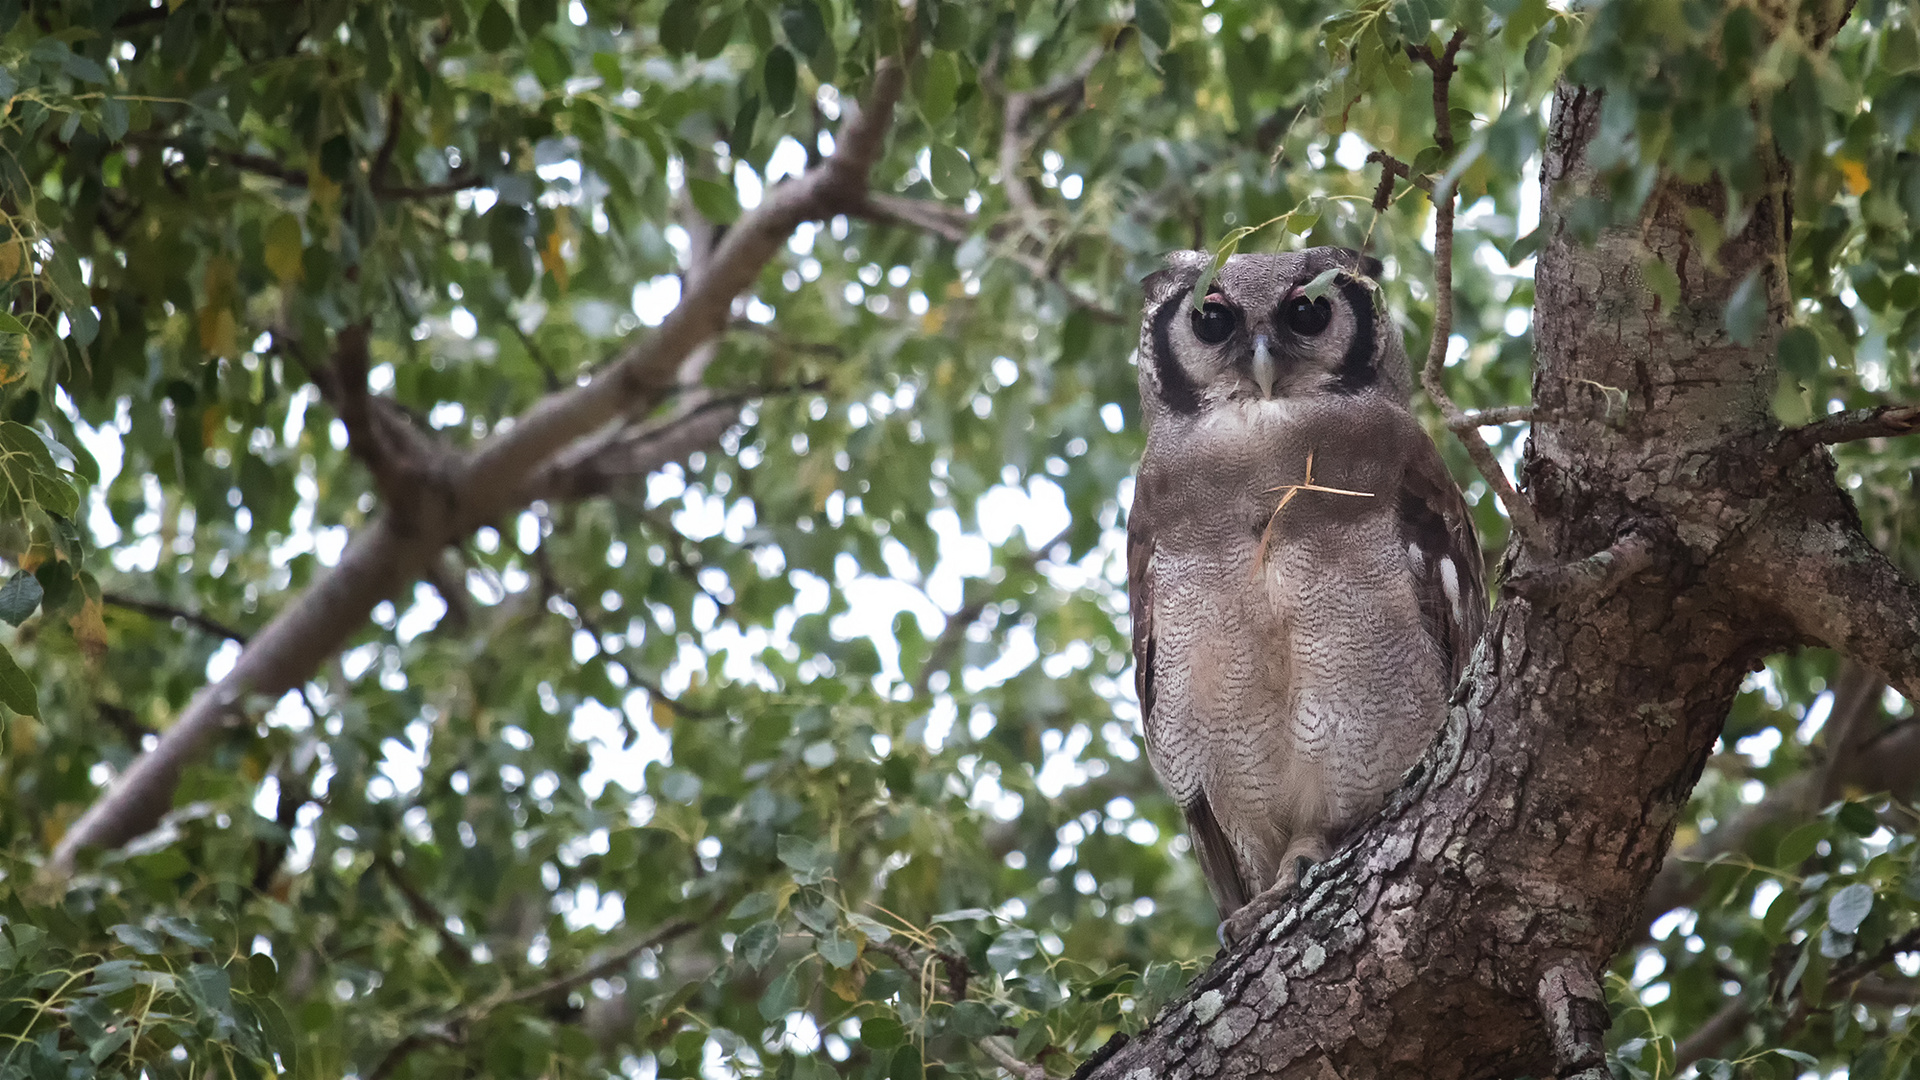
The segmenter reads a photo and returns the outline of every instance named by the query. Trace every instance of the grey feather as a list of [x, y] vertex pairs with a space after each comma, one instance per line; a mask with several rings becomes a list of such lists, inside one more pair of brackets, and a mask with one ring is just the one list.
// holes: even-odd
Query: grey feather
[[[1203, 872], [1224, 917], [1291, 884], [1296, 857], [1321, 858], [1377, 809], [1431, 740], [1487, 616], [1483, 569], [1467, 506], [1408, 406], [1412, 379], [1398, 329], [1377, 303], [1370, 262], [1345, 249], [1319, 248], [1295, 254], [1234, 256], [1221, 267], [1199, 312], [1190, 295], [1209, 259], [1205, 252], [1177, 252], [1146, 282], [1138, 376], [1148, 433], [1129, 520], [1129, 566], [1136, 677], [1150, 759], [1164, 785], [1185, 811]], [[1318, 305], [1302, 289], [1330, 267], [1344, 270]]]

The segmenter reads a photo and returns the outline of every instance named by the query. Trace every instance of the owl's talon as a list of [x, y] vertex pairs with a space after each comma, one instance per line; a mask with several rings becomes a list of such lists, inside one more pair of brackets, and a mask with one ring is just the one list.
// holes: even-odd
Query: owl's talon
[[1223, 942], [1229, 946], [1238, 944], [1253, 934], [1267, 917], [1277, 911], [1291, 890], [1292, 881], [1271, 887], [1257, 895], [1220, 924], [1220, 932]]

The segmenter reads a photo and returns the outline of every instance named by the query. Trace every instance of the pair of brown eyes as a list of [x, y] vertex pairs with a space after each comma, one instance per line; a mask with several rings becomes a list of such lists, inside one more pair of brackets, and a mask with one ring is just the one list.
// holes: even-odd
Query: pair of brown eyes
[[[1304, 336], [1317, 336], [1329, 326], [1332, 318], [1332, 307], [1325, 298], [1311, 300], [1303, 295], [1296, 295], [1283, 303], [1279, 319], [1294, 333]], [[1233, 335], [1239, 324], [1239, 315], [1234, 309], [1220, 302], [1209, 300], [1200, 311], [1193, 313], [1192, 323], [1194, 335], [1207, 344], [1221, 344]]]

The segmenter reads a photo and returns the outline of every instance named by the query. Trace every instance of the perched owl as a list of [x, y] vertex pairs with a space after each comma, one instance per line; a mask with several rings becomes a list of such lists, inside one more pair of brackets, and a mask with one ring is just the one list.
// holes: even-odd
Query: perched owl
[[[1229, 257], [1197, 306], [1192, 295], [1210, 256], [1180, 251], [1147, 280], [1138, 373], [1147, 436], [1129, 521], [1129, 580], [1136, 681], [1151, 764], [1184, 813], [1228, 940], [1243, 938], [1298, 878], [1302, 860], [1318, 861], [1377, 809], [1430, 743], [1486, 618], [1482, 562], [1468, 510], [1432, 442], [1409, 411], [1410, 372], [1399, 331], [1377, 304], [1371, 279], [1379, 264], [1346, 249], [1322, 247], [1296, 253]], [[1327, 270], [1339, 270], [1321, 297], [1308, 298], [1307, 286]]]

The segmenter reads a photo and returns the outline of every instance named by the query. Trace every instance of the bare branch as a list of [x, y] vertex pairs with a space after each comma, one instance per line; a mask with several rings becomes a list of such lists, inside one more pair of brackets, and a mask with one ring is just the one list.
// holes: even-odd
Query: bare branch
[[[1524, 548], [1549, 551], [1531, 504], [1520, 495], [1477, 430], [1482, 425], [1461, 410], [1446, 392], [1442, 379], [1453, 317], [1453, 250], [1456, 191], [1451, 183], [1443, 179], [1429, 191], [1435, 212], [1434, 274], [1436, 294], [1434, 323], [1427, 357], [1422, 370], [1422, 384], [1448, 427], [1457, 436], [1476, 467], [1502, 503]], [[1455, 58], [1466, 37], [1465, 28], [1457, 29], [1439, 57], [1424, 45], [1407, 47], [1410, 56], [1425, 63], [1432, 70], [1435, 137], [1445, 162], [1455, 149], [1450, 120], [1450, 81], [1456, 69]]]
[[835, 153], [818, 168], [776, 188], [729, 229], [710, 262], [694, 275], [677, 307], [657, 329], [625, 347], [609, 369], [587, 385], [549, 395], [447, 470], [443, 499], [425, 500], [404, 523], [389, 509], [354, 536], [335, 567], [285, 608], [257, 635], [224, 680], [202, 689], [153, 749], [138, 758], [63, 836], [43, 872], [55, 879], [70, 874], [78, 853], [90, 847], [118, 845], [152, 828], [169, 809], [182, 772], [247, 699], [275, 697], [298, 685], [364, 625], [377, 602], [398, 594], [451, 542], [526, 505], [529, 482], [566, 446], [619, 417], [649, 408], [675, 389], [682, 362], [725, 327], [734, 297], [747, 288], [800, 222], [843, 212], [863, 199], [869, 171], [880, 153], [903, 82], [899, 64], [891, 59], [880, 62], [866, 107], [849, 109]]
[[623, 483], [639, 481], [670, 462], [684, 462], [693, 452], [713, 445], [725, 431], [738, 424], [745, 397], [731, 396], [692, 401], [670, 418], [628, 429], [617, 428], [569, 448], [530, 480], [528, 498], [570, 501], [608, 493]]
[[1636, 938], [1645, 940], [1654, 921], [1672, 909], [1696, 903], [1709, 885], [1704, 869], [1720, 859], [1747, 850], [1752, 837], [1772, 827], [1800, 821], [1849, 790], [1906, 794], [1920, 781], [1920, 723], [1909, 721], [1874, 731], [1872, 721], [1879, 708], [1879, 697], [1887, 684], [1877, 671], [1845, 660], [1832, 688], [1834, 700], [1826, 727], [1826, 758], [1819, 768], [1803, 770], [1770, 786], [1764, 798], [1705, 833], [1682, 851], [1670, 853], [1649, 888]]
[[1519, 423], [1532, 423], [1536, 418], [1536, 409], [1531, 405], [1503, 406], [1462, 413], [1448, 421], [1449, 430], [1468, 430], [1484, 426], [1497, 426]]
[[[955, 243], [964, 242], [979, 223], [973, 215], [937, 202], [883, 194], [872, 194], [847, 212], [853, 216], [877, 223], [900, 225], [921, 230]], [[997, 222], [987, 228], [988, 237], [1005, 240], [995, 252], [1014, 261], [1038, 280], [1051, 282], [1060, 288], [1070, 303], [1104, 322], [1119, 324], [1130, 321], [1129, 317], [1082, 293], [1062, 279], [1058, 269], [1022, 244], [1022, 238], [1029, 234], [1020, 227]]]
[[1017, 1057], [1002, 1039], [996, 1036], [984, 1036], [979, 1041], [980, 1048], [1003, 1069], [1018, 1080], [1047, 1080], [1049, 1074], [1041, 1065], [1025, 1062]]
[[1751, 1015], [1751, 1007], [1742, 999], [1735, 997], [1685, 1039], [1677, 1043], [1674, 1070], [1676, 1074], [1700, 1059], [1719, 1055], [1723, 1048], [1743, 1032]]
[[162, 602], [140, 599], [113, 592], [105, 592], [100, 599], [107, 605], [148, 615], [156, 618], [168, 620], [179, 620], [214, 635], [245, 645], [249, 640], [248, 635], [211, 617]]
[[[950, 665], [965, 639], [966, 634], [984, 613], [988, 601], [982, 599], [965, 604], [948, 617], [940, 635], [934, 642], [911, 684], [914, 697], [919, 698], [927, 693], [932, 676]], [[1069, 526], [1053, 538], [1031, 551], [1012, 560], [1014, 566], [1029, 572], [1056, 546], [1066, 540], [1073, 527]]]
[[416, 920], [431, 929], [441, 943], [441, 951], [455, 967], [464, 967], [471, 965], [473, 958], [469, 949], [447, 926], [446, 918], [418, 888], [388, 854], [376, 854], [374, 861], [399, 891]]
[[1806, 520], [1757, 534], [1750, 556], [1742, 560], [1744, 583], [1757, 599], [1784, 612], [1805, 641], [1821, 643], [1879, 671], [1909, 700], [1920, 701], [1920, 588], [1862, 535], [1851, 505], [1836, 491], [1829, 498], [1826, 515], [1812, 514]]
[[1463, 445], [1473, 463], [1501, 501], [1523, 545], [1542, 551], [1548, 550], [1531, 504], [1519, 494], [1477, 429], [1480, 424], [1469, 422], [1468, 417], [1452, 400], [1444, 388], [1442, 377], [1452, 321], [1452, 263], [1455, 208], [1453, 188], [1444, 182], [1436, 187], [1433, 200], [1436, 218], [1434, 254], [1435, 268], [1435, 318], [1428, 354], [1422, 372], [1422, 384], [1446, 423]]
[[1577, 599], [1603, 599], [1627, 580], [1653, 566], [1657, 553], [1654, 541], [1642, 532], [1630, 532], [1608, 548], [1578, 561], [1510, 576], [1501, 587], [1536, 604], [1554, 605]]
[[1920, 432], [1920, 405], [1886, 405], [1830, 415], [1786, 432], [1781, 446], [1797, 455], [1816, 445], [1842, 443], [1874, 438], [1897, 437]]
[[[646, 937], [622, 948], [582, 968], [511, 993], [502, 998], [501, 1003], [516, 1004], [545, 999], [560, 995], [596, 979], [619, 973], [642, 954], [696, 929], [731, 905], [731, 900], [717, 905], [700, 920], [681, 919], [667, 924]], [[492, 1006], [487, 1007], [472, 1016], [489, 1011]]]

